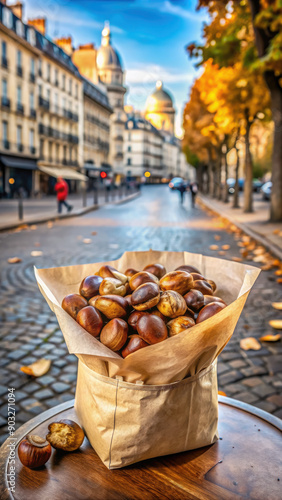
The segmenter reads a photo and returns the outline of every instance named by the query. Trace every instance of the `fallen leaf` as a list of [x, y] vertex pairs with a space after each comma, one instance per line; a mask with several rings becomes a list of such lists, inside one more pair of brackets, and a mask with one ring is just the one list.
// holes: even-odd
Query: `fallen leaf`
[[28, 229], [29, 226], [27, 224], [23, 224], [17, 227], [19, 228], [16, 229], [20, 230], [24, 230]]
[[264, 248], [260, 246], [260, 247], [255, 248], [253, 251], [254, 255], [261, 255], [265, 253], [266, 252], [265, 248]]
[[30, 228], [30, 230], [37, 230], [37, 226], [35, 225], [31, 225]]
[[282, 329], [282, 320], [280, 319], [276, 319], [278, 320], [271, 320], [269, 321], [269, 325], [275, 329]]
[[254, 241], [253, 243], [250, 243], [247, 247], [247, 248], [249, 251], [253, 251], [254, 250], [256, 245], [255, 245]]
[[251, 239], [250, 236], [246, 235], [243, 235], [242, 237], [242, 241], [244, 241], [246, 243], [250, 243]]
[[89, 238], [84, 238], [83, 241], [83, 243], [88, 244], [89, 244], [93, 241]]
[[277, 267], [281, 267], [281, 263], [279, 259], [274, 259], [273, 262], [273, 266]]
[[282, 284], [282, 278], [278, 278], [276, 281], [277, 283]]
[[280, 340], [281, 336], [281, 334], [275, 334], [277, 335], [269, 334], [264, 336], [263, 336], [258, 340], [262, 341], [275, 342], [279, 340]]
[[54, 227], [53, 226], [53, 222], [52, 221], [48, 221], [47, 223], [47, 227], [50, 228]]
[[209, 249], [212, 250], [218, 250], [219, 249], [218, 245], [210, 245]]
[[36, 242], [35, 241], [34, 246], [39, 247], [41, 246], [40, 242]]
[[282, 302], [273, 302], [272, 305], [273, 308], [278, 310], [282, 310]]
[[51, 360], [43, 358], [27, 366], [22, 366], [20, 369], [22, 372], [28, 375], [36, 377], [39, 377], [45, 374], [49, 371], [51, 364]]
[[221, 250], [229, 250], [230, 249], [230, 245], [226, 244], [224, 246], [223, 244], [221, 248], [223, 249]]
[[93, 235], [97, 235], [97, 232], [96, 231], [92, 231], [91, 234]]
[[217, 241], [220, 241], [221, 240], [221, 236], [219, 235], [214, 235], [214, 239]]
[[240, 247], [245, 247], [245, 246], [244, 242], [240, 241], [236, 244]]
[[240, 249], [240, 254], [241, 254], [243, 258], [246, 258], [247, 257], [249, 252], [248, 251], [247, 249], [243, 248]]
[[226, 252], [222, 250], [221, 249], [218, 253], [218, 255], [224, 256], [225, 254], [226, 256]]
[[253, 262], [260, 263], [265, 263], [266, 257], [265, 259], [264, 255], [258, 255], [252, 258]]
[[238, 262], [242, 262], [242, 258], [238, 257], [232, 257], [232, 261]]
[[227, 396], [225, 392], [223, 391], [218, 391], [218, 395], [225, 396], [226, 397]]
[[279, 234], [280, 232], [280, 230], [279, 229], [275, 229], [274, 231], [273, 229], [273, 234]]
[[248, 338], [241, 339], [240, 342], [240, 348], [247, 351], [248, 350], [260, 350], [261, 348], [261, 346], [257, 339], [253, 337], [246, 337]]
[[31, 256], [35, 257], [42, 256], [43, 254], [43, 252], [38, 250], [35, 250], [31, 252]]
[[280, 231], [279, 234], [280, 237], [282, 237], [282, 231]]
[[23, 260], [18, 257], [11, 257], [13, 258], [8, 258], [7, 262], [10, 264], [14, 264], [22, 262], [22, 261]]
[[282, 269], [279, 269], [275, 271], [275, 275], [280, 276], [282, 276]]
[[262, 266], [261, 265], [261, 270], [266, 271], [271, 270], [272, 268], [272, 264], [266, 264]]

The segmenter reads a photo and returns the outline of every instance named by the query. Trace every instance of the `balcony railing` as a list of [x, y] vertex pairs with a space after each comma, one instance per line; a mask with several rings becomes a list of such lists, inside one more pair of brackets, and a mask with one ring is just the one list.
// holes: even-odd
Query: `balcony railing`
[[8, 140], [4, 140], [4, 138], [1, 142], [1, 149], [9, 150], [10, 148], [10, 142]]
[[40, 69], [38, 69], [38, 74], [41, 78], [42, 76], [42, 70]]
[[44, 99], [42, 96], [39, 96], [39, 106], [47, 110], [49, 110], [50, 106], [50, 104], [49, 100]]
[[123, 141], [123, 136], [121, 135], [116, 135], [114, 138], [115, 141]]
[[30, 154], [35, 155], [36, 152], [36, 148], [34, 146], [30, 146], [30, 148], [29, 146]]
[[2, 68], [3, 68], [7, 69], [8, 67], [8, 61], [6, 57], [4, 56], [2, 56], [1, 61]]
[[22, 77], [23, 75], [23, 70], [22, 66], [17, 66], [16, 70], [17, 74], [17, 76]]
[[24, 147], [23, 144], [19, 143], [17, 143], [17, 148], [18, 152], [23, 152], [24, 151]]
[[14, 143], [7, 140], [0, 140], [0, 150], [10, 151], [8, 152], [12, 153], [16, 154], [15, 155], [20, 153], [26, 156], [31, 156], [29, 155], [35, 156], [37, 152], [36, 148], [33, 146], [27, 145], [20, 143]]
[[30, 74], [29, 78], [31, 83], [35, 83], [35, 74], [34, 73], [30, 73]]
[[1, 99], [1, 103], [2, 107], [9, 108], [10, 110], [10, 99], [4, 96], [2, 96]]
[[30, 109], [30, 117], [32, 118], [36, 118], [36, 110], [34, 109]]
[[49, 126], [46, 126], [41, 123], [40, 122], [38, 129], [39, 135], [43, 135], [64, 141], [69, 142], [73, 144], [78, 144], [79, 142], [79, 138], [77, 135], [69, 134], [60, 131]]
[[23, 115], [24, 113], [24, 107], [21, 103], [17, 103], [17, 109], [16, 107], [17, 113], [18, 113]]

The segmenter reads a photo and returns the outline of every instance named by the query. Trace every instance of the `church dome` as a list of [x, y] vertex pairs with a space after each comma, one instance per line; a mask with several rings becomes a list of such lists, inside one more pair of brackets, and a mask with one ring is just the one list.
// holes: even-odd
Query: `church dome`
[[156, 82], [156, 89], [148, 98], [146, 102], [146, 113], [153, 113], [173, 111], [173, 102], [171, 97], [168, 92], [163, 89], [163, 85], [161, 81]]
[[98, 70], [109, 69], [116, 70], [122, 70], [122, 66], [120, 57], [118, 53], [111, 44], [111, 36], [110, 27], [106, 24], [102, 32], [102, 39], [101, 46], [98, 50], [97, 55], [97, 66]]

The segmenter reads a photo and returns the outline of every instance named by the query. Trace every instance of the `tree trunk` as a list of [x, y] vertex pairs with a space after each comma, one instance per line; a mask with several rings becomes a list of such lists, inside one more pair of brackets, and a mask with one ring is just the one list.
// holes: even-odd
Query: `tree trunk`
[[253, 212], [253, 187], [252, 183], [253, 179], [253, 167], [251, 154], [250, 149], [250, 132], [251, 124], [249, 121], [248, 111], [246, 111], [246, 122], [245, 145], [245, 172], [244, 195], [244, 212], [249, 213]]
[[228, 203], [229, 199], [229, 193], [227, 181], [228, 177], [228, 164], [227, 157], [227, 153], [228, 152], [224, 153], [224, 159], [225, 177], [224, 191], [224, 195], [223, 199], [224, 203]]
[[216, 165], [213, 165], [212, 169], [213, 177], [213, 186], [212, 197], [215, 198], [216, 198], [217, 194], [217, 170]]
[[222, 199], [221, 179], [221, 171], [222, 167], [221, 160], [221, 155], [220, 157], [220, 161], [218, 162], [217, 171], [217, 199], [220, 200]]
[[239, 182], [238, 184], [239, 176], [239, 171], [240, 161], [238, 148], [235, 145], [236, 155], [236, 160], [235, 179], [235, 187], [233, 203], [233, 208], [240, 208], [239, 203]]
[[279, 84], [278, 79], [273, 72], [265, 72], [265, 79], [271, 94], [271, 100], [272, 116], [274, 123], [274, 137], [272, 159], [272, 191], [271, 195], [270, 218], [271, 222], [277, 222], [282, 221], [282, 89]]

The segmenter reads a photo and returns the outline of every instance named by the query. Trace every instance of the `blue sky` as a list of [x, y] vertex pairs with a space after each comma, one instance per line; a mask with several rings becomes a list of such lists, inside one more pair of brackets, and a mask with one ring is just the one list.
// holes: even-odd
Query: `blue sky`
[[147, 96], [154, 90], [155, 82], [159, 79], [163, 80], [164, 88], [171, 92], [177, 112], [176, 121], [176, 133], [180, 135], [183, 107], [188, 95], [191, 84], [196, 75], [195, 62], [188, 59], [184, 46], [191, 41], [200, 40], [205, 13], [201, 11], [196, 13], [196, 0], [79, 0], [25, 0], [25, 18], [32, 18], [44, 15], [47, 19], [47, 33], [50, 38], [71, 35], [75, 46], [92, 42], [98, 47], [101, 39], [101, 32], [105, 19], [110, 22], [112, 33], [112, 43], [120, 54], [126, 74], [125, 78], [128, 91], [126, 98], [126, 103], [131, 104], [137, 109], [144, 110]]

